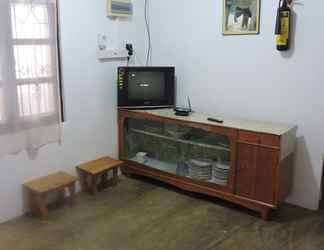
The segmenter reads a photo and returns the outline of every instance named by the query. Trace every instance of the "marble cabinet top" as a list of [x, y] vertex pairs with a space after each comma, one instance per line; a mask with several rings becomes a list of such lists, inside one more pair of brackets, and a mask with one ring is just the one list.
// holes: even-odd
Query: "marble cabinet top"
[[[297, 126], [277, 123], [268, 122], [256, 121], [241, 119], [237, 119], [229, 118], [219, 115], [219, 116], [203, 114], [204, 113], [195, 112], [191, 113], [191, 115], [187, 117], [175, 116], [173, 109], [155, 109], [153, 110], [136, 110], [136, 112], [141, 112], [172, 119], [184, 121], [194, 122], [223, 127], [249, 131], [263, 133], [276, 135], [280, 136], [292, 130], [297, 128]], [[219, 119], [225, 121], [222, 123], [218, 123], [212, 122], [207, 120], [208, 117]]]

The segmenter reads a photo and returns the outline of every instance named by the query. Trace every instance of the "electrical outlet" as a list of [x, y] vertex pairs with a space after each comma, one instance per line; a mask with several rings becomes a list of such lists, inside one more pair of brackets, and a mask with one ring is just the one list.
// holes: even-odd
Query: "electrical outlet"
[[126, 44], [126, 49], [128, 52], [128, 56], [132, 56], [133, 54], [133, 45], [131, 44]]
[[100, 60], [109, 59], [123, 59], [128, 57], [128, 53], [129, 53], [126, 49], [122, 50], [106, 49], [108, 50], [98, 50], [97, 55], [98, 53], [98, 57]]

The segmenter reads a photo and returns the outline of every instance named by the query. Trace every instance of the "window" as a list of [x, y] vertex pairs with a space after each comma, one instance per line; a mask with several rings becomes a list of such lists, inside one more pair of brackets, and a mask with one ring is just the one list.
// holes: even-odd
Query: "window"
[[[3, 82], [3, 78], [2, 74], [3, 76], [1, 69], [3, 67], [0, 67], [0, 124], [3, 123], [4, 123], [5, 119], [5, 105], [4, 96], [4, 92], [3, 88], [4, 88]], [[1, 64], [1, 60], [0, 62]]]
[[59, 85], [59, 71], [57, 19], [57, 0], [0, 0], [0, 156], [10, 153], [16, 153], [22, 150], [33, 153], [40, 147], [49, 143], [59, 142], [61, 138], [60, 102]]
[[3, 88], [1, 80], [0, 81], [0, 123], [3, 123], [5, 120], [5, 110], [4, 95]]
[[12, 48], [15, 64], [14, 69], [14, 80], [16, 81], [19, 115], [22, 118], [27, 118], [36, 115], [45, 115], [49, 116], [57, 112], [57, 107], [55, 104], [56, 94], [56, 90], [53, 84], [57, 81], [56, 64], [56, 60], [53, 60], [57, 55], [56, 47], [51, 45], [56, 42], [54, 41], [55, 37], [51, 37], [52, 32], [50, 30], [54, 15], [50, 15], [53, 10], [49, 4], [33, 3], [28, 4], [16, 2], [10, 5], [11, 12], [12, 40]]

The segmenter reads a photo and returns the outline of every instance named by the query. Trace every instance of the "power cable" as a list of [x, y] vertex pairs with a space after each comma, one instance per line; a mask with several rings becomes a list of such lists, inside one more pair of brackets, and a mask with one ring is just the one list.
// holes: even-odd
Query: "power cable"
[[145, 20], [146, 29], [148, 41], [148, 46], [146, 56], [146, 66], [148, 66], [150, 62], [152, 51], [152, 45], [151, 36], [150, 25], [148, 15], [149, 9], [148, 0], [145, 0], [144, 14]]

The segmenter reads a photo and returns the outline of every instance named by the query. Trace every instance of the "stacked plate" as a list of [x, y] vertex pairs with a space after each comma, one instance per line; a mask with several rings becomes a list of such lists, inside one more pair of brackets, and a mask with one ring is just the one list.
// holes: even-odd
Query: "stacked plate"
[[212, 169], [213, 182], [217, 183], [215, 184], [225, 185], [227, 184], [229, 175], [230, 166], [228, 162], [223, 162], [219, 160], [218, 162], [213, 164]]
[[194, 179], [199, 180], [210, 180], [212, 177], [212, 169], [213, 161], [209, 159], [192, 159], [188, 161], [189, 171], [189, 176]]

